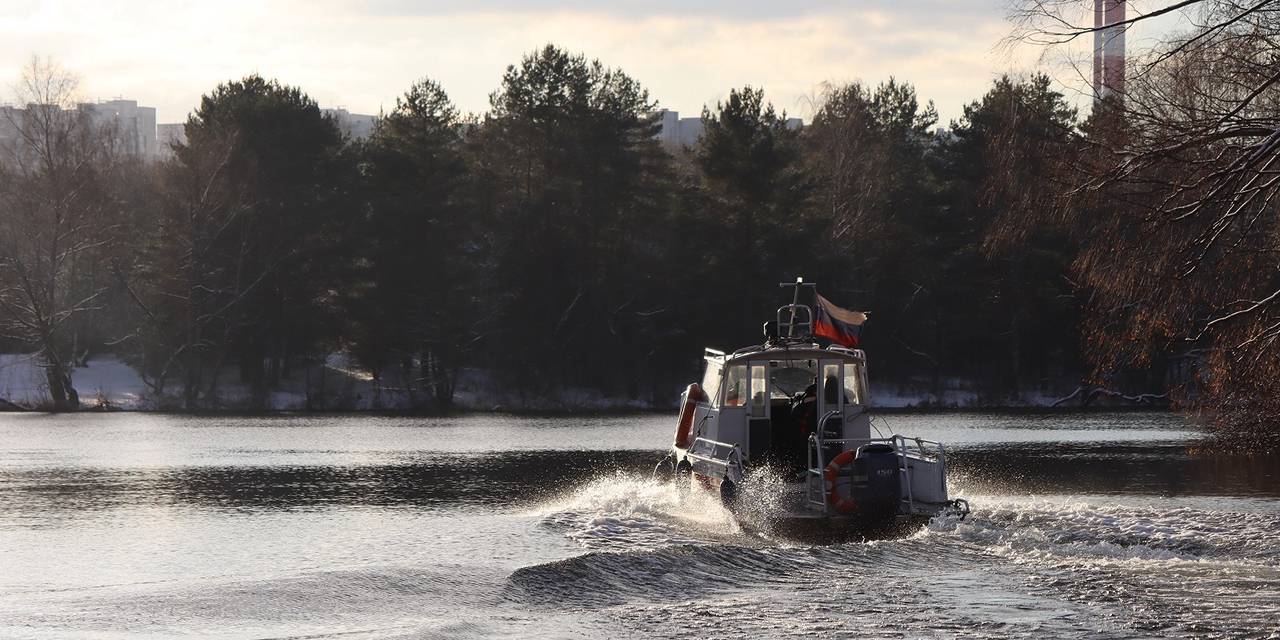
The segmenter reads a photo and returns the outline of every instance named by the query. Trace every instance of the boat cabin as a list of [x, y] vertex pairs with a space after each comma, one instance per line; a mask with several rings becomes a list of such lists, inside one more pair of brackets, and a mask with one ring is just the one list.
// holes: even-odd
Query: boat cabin
[[859, 350], [788, 343], [747, 348], [728, 354], [711, 349], [706, 350], [702, 387], [707, 398], [694, 412], [696, 436], [714, 442], [736, 444], [746, 464], [772, 463], [800, 471], [805, 468], [810, 435], [821, 429], [823, 440], [870, 439], [870, 422], [866, 411], [868, 400], [865, 354]]

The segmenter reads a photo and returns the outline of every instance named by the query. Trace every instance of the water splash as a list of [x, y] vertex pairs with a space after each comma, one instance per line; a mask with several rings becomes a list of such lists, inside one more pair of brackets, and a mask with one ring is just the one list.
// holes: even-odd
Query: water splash
[[741, 529], [733, 514], [723, 507], [719, 499], [707, 492], [691, 488], [681, 488], [675, 481], [663, 482], [636, 474], [617, 472], [611, 475], [598, 477], [579, 487], [539, 506], [533, 512], [546, 526], [561, 529], [566, 536], [589, 549], [620, 549], [651, 548], [733, 538], [741, 535]]

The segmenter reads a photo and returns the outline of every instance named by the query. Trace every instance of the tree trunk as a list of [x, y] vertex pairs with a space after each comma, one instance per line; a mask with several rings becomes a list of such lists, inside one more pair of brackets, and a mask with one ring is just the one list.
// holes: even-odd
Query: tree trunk
[[77, 391], [73, 387], [71, 377], [65, 364], [56, 358], [50, 358], [46, 357], [46, 365], [45, 369], [47, 383], [55, 412], [75, 411], [79, 409], [79, 399]]

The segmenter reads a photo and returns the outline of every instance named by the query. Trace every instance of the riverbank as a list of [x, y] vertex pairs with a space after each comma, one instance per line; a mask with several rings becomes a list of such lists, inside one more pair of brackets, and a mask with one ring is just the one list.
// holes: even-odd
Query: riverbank
[[[240, 414], [297, 413], [439, 414], [420, 393], [413, 393], [391, 372], [379, 379], [353, 365], [344, 357], [336, 354], [323, 363], [282, 381], [280, 387], [255, 400], [248, 386], [231, 381], [232, 375], [225, 375], [212, 399], [205, 398], [199, 411], [186, 411], [175, 387], [157, 395], [133, 367], [113, 356], [96, 357], [73, 371], [73, 383], [81, 398], [81, 410]], [[971, 380], [949, 379], [936, 386], [913, 381], [871, 383], [872, 404], [881, 412], [979, 411], [1052, 412], [1062, 410], [1168, 410], [1162, 397], [1077, 387], [1073, 391], [1068, 384], [1009, 392], [994, 392]], [[680, 389], [673, 389], [668, 398], [615, 397], [588, 389], [561, 389], [551, 393], [534, 393], [505, 387], [490, 370], [469, 369], [460, 374], [451, 411], [537, 415], [613, 414], [675, 411]], [[32, 354], [0, 354], [0, 411], [41, 411], [50, 406], [43, 370]]]

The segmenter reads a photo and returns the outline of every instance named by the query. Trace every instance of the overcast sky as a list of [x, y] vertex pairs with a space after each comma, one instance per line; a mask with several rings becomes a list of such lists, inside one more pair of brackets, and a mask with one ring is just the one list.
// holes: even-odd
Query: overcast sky
[[926, 0], [808, 1], [717, 0], [709, 2], [661, 0], [471, 0], [464, 2], [319, 0], [270, 2], [154, 0], [40, 1], [0, 0], [0, 76], [8, 88], [31, 55], [50, 56], [80, 76], [82, 97], [91, 100], [124, 97], [158, 108], [159, 122], [182, 121], [201, 96], [219, 82], [256, 72], [301, 87], [324, 106], [343, 106], [357, 113], [375, 113], [390, 106], [415, 78], [426, 76], [439, 80], [464, 111], [482, 112], [506, 65], [549, 42], [620, 68], [641, 81], [661, 105], [692, 116], [724, 96], [730, 88], [747, 84], [765, 87], [767, 98], [789, 113], [809, 118], [811, 98], [825, 81], [881, 81], [892, 75], [915, 84], [923, 98], [936, 101], [944, 123], [959, 116], [962, 105], [980, 96], [998, 74], [1032, 70], [1037, 52], [997, 47], [1011, 29], [1005, 19], [1006, 0]]

